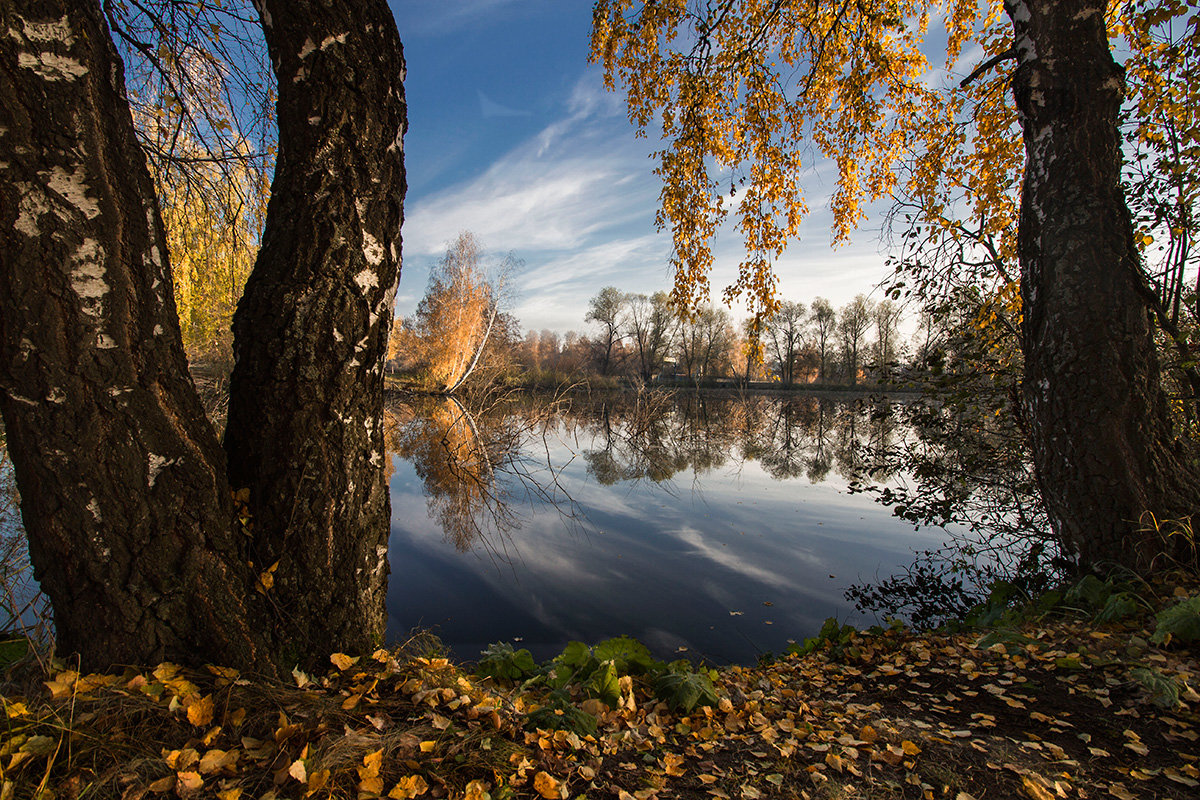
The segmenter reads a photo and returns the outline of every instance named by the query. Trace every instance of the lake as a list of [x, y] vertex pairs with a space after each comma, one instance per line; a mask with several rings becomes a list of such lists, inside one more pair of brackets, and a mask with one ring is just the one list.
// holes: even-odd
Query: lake
[[414, 628], [432, 629], [459, 659], [473, 659], [492, 641], [509, 641], [546, 660], [574, 639], [590, 643], [621, 634], [637, 637], [660, 658], [704, 659], [713, 664], [748, 663], [816, 633], [827, 616], [857, 625], [874, 624], [842, 596], [847, 585], [884, 579], [912, 563], [915, 551], [938, 547], [948, 536], [942, 529], [917, 529], [866, 495], [846, 491], [861, 447], [886, 446], [902, 434], [894, 420], [850, 399], [812, 395], [729, 397], [644, 393], [617, 398], [574, 398], [554, 404], [537, 404], [527, 399], [474, 410], [452, 399], [391, 400], [389, 414], [392, 516], [390, 543], [389, 639], [401, 640]]

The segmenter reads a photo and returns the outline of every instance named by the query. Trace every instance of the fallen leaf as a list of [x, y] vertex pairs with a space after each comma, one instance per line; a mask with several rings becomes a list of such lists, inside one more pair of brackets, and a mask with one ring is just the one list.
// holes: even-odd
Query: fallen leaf
[[1136, 800], [1136, 797], [1125, 788], [1123, 784], [1119, 783], [1114, 783], [1109, 785], [1108, 790], [1109, 794], [1121, 800]]
[[423, 794], [428, 791], [429, 787], [423, 776], [414, 774], [400, 779], [387, 796], [395, 800], [410, 800]]
[[303, 759], [296, 759], [289, 767], [288, 774], [296, 780], [301, 783], [307, 784], [308, 780], [306, 766]]
[[1054, 795], [1048, 791], [1036, 781], [1027, 775], [1021, 777], [1023, 787], [1027, 795], [1034, 800], [1055, 800]]
[[196, 727], [204, 727], [208, 725], [212, 722], [214, 714], [214, 703], [211, 695], [191, 701], [187, 708], [187, 716], [189, 723]]
[[555, 778], [544, 771], [540, 771], [535, 774], [533, 784], [534, 788], [543, 799], [550, 800], [559, 800], [560, 796], [560, 782]]
[[348, 669], [358, 662], [358, 657], [351, 657], [342, 653], [334, 653], [330, 655], [330, 660], [339, 671], [344, 671]]
[[189, 795], [198, 791], [204, 786], [204, 780], [198, 772], [186, 772], [178, 773], [175, 788], [176, 793], [182, 796]]

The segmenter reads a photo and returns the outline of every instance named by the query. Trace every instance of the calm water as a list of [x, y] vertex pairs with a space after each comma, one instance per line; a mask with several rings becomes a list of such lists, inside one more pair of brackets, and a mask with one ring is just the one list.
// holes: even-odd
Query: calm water
[[591, 642], [621, 634], [636, 636], [660, 656], [744, 663], [815, 633], [826, 617], [869, 624], [842, 596], [847, 584], [884, 578], [912, 562], [914, 551], [940, 545], [947, 536], [938, 529], [917, 531], [865, 496], [845, 492], [857, 444], [887, 444], [899, 434], [892, 423], [844, 401], [812, 397], [729, 399], [644, 397], [612, 403], [576, 401], [547, 411], [525, 403], [472, 412], [452, 400], [393, 405], [390, 421], [392, 520], [390, 545], [389, 632], [397, 640], [414, 627], [431, 628], [460, 658], [471, 659], [494, 640], [518, 642], [541, 659], [557, 654], [570, 639]]

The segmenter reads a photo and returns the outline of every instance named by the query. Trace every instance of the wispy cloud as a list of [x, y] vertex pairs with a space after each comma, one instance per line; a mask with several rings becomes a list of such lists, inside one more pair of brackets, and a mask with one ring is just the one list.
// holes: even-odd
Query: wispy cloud
[[451, 3], [444, 0], [400, 0], [406, 4], [415, 7], [406, 10], [405, 18], [415, 22], [406, 33], [421, 35], [444, 35], [469, 26], [484, 24], [486, 15], [505, 6], [516, 4], [516, 0], [455, 0]]
[[528, 110], [516, 109], [503, 105], [494, 101], [490, 98], [481, 90], [477, 89], [477, 94], [479, 102], [481, 116], [486, 119], [512, 117], [527, 117], [533, 113]]

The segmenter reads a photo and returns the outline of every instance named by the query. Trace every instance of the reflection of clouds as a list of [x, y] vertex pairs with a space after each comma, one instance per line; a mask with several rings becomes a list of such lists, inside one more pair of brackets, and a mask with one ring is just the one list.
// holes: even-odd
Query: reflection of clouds
[[[541, 641], [548, 658], [572, 638], [590, 643], [625, 632], [641, 639], [661, 657], [673, 658], [678, 647], [688, 647], [687, 656], [751, 662], [759, 649], [780, 651], [790, 639], [812, 636], [827, 616], [863, 623], [842, 596], [842, 588], [864, 576], [887, 575], [911, 562], [911, 551], [942, 543], [940, 532], [918, 532], [864, 496], [846, 496], [832, 483], [811, 486], [805, 477], [779, 481], [750, 459], [739, 470], [719, 469], [695, 478], [696, 494], [686, 487], [671, 496], [649, 480], [600, 486], [590, 479], [585, 458], [572, 455], [603, 446], [601, 428], [574, 417], [531, 446], [540, 453], [548, 446], [563, 487], [588, 519], [582, 529], [568, 527], [555, 508], [521, 506], [522, 522], [504, 541], [509, 560], [500, 564], [484, 551], [455, 555], [435, 524], [418, 512], [425, 504], [412, 466], [400, 461], [392, 481], [394, 582], [389, 611], [401, 626], [421, 620], [445, 620], [439, 633], [467, 659], [477, 656], [470, 648], [506, 637], [525, 637], [522, 647]], [[728, 427], [732, 415], [724, 405], [709, 408], [710, 423]]]
[[742, 555], [721, 544], [707, 541], [702, 532], [693, 528], [686, 528], [674, 534], [680, 541], [685, 543], [696, 553], [714, 563], [734, 572], [766, 585], [781, 589], [789, 587], [791, 583], [790, 579], [764, 567], [751, 563], [748, 559], [748, 554]]

